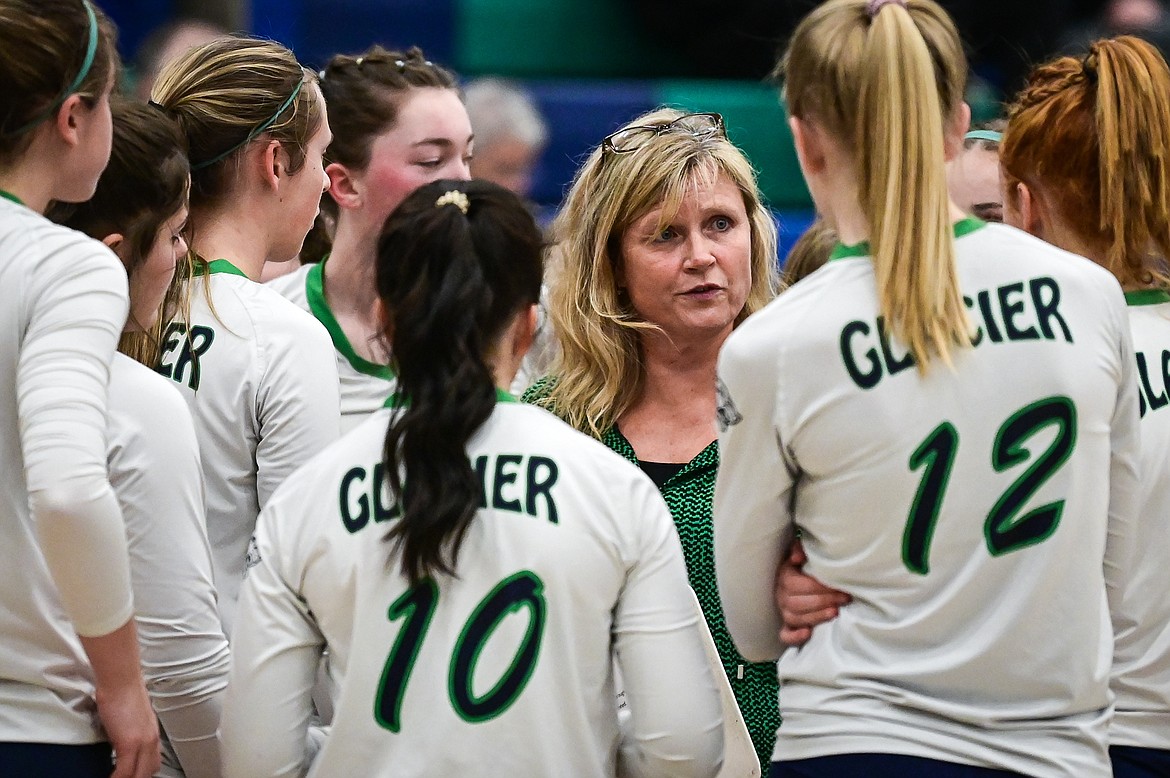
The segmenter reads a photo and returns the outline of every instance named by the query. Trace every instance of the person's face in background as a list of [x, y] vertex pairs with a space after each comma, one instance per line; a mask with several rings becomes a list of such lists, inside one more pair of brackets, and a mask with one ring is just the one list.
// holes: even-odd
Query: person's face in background
[[998, 151], [977, 143], [970, 148], [965, 149], [947, 165], [947, 178], [949, 194], [959, 208], [985, 221], [1003, 222], [1003, 208]]
[[497, 184], [511, 191], [522, 198], [527, 198], [531, 190], [535, 166], [542, 150], [514, 137], [501, 137], [488, 144], [481, 144], [477, 146], [475, 155], [471, 162], [470, 169], [473, 178], [486, 180]]

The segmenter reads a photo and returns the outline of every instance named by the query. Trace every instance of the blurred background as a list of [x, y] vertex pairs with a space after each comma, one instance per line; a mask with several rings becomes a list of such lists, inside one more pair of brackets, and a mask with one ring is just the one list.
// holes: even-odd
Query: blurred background
[[[358, 53], [376, 42], [395, 49], [419, 45], [429, 58], [456, 71], [466, 82], [483, 76], [503, 76], [531, 98], [547, 130], [533, 146], [534, 163], [527, 195], [546, 216], [555, 210], [583, 155], [622, 123], [658, 104], [723, 113], [730, 137], [747, 152], [759, 172], [761, 186], [779, 220], [782, 237], [781, 257], [811, 219], [811, 204], [800, 177], [782, 109], [767, 76], [786, 37], [817, 0], [97, 0], [120, 26], [122, 52], [132, 80], [149, 81], [158, 60], [219, 30], [243, 31], [277, 40], [292, 48], [307, 66], [318, 68], [335, 52]], [[1030, 64], [1057, 52], [1084, 50], [1093, 39], [1122, 32], [1138, 33], [1166, 50], [1170, 42], [1170, 14], [1162, 0], [940, 0], [956, 20], [969, 50], [973, 73], [968, 95], [976, 121], [994, 118], [1025, 76]]]

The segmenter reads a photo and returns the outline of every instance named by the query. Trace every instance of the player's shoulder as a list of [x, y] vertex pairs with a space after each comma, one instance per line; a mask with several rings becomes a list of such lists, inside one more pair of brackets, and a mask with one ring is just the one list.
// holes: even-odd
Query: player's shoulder
[[245, 278], [229, 275], [212, 276], [213, 296], [217, 305], [225, 295], [238, 304], [240, 314], [244, 315], [265, 348], [287, 353], [295, 353], [306, 348], [331, 350], [331, 342], [323, 326], [308, 312], [266, 284], [257, 283]]
[[109, 388], [109, 412], [111, 423], [115, 428], [131, 428], [163, 434], [171, 444], [186, 438], [194, 439], [194, 429], [188, 405], [174, 383], [155, 371], [121, 353], [116, 353], [111, 364]]
[[991, 223], [956, 242], [957, 259], [969, 270], [983, 270], [992, 273], [1004, 270], [1016, 273], [1044, 273], [1057, 276], [1074, 283], [1105, 284], [1110, 287], [1117, 285], [1111, 273], [1091, 260], [1068, 251], [1009, 225]]
[[62, 273], [76, 273], [107, 271], [125, 278], [125, 271], [115, 254], [103, 243], [75, 230], [55, 223], [29, 209], [0, 198], [0, 247], [0, 263], [18, 261], [30, 273], [39, 274], [57, 267]]
[[518, 402], [498, 403], [495, 411], [473, 444], [489, 449], [546, 452], [555, 455], [558, 465], [575, 478], [592, 480], [615, 487], [621, 484], [639, 481], [645, 477], [636, 466], [601, 442], [573, 428], [551, 412], [535, 405]]
[[307, 283], [310, 272], [317, 265], [307, 264], [299, 267], [295, 270], [266, 282], [263, 286], [272, 290], [306, 312], [309, 310], [307, 290]]

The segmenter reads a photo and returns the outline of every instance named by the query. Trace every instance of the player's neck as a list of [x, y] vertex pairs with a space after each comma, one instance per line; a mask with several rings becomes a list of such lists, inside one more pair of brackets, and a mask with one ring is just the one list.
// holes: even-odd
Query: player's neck
[[230, 214], [223, 210], [213, 210], [206, 213], [193, 213], [191, 221], [195, 225], [195, 237], [192, 249], [206, 260], [226, 259], [254, 281], [258, 281], [270, 249], [266, 234], [256, 230], [256, 223], [247, 217]]
[[28, 208], [40, 214], [44, 213], [53, 197], [53, 184], [56, 171], [53, 167], [40, 163], [35, 159], [27, 159], [8, 169], [0, 171], [0, 190], [17, 198]]
[[365, 240], [354, 231], [339, 225], [332, 249], [324, 270], [325, 277], [324, 282], [326, 300], [333, 312], [351, 315], [366, 320], [371, 329], [377, 329], [375, 305], [377, 297], [375, 240]]

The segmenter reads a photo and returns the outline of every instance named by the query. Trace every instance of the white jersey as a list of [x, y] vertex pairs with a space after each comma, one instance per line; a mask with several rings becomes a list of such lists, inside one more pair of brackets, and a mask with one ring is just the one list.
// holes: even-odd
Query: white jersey
[[205, 522], [202, 476], [197, 441], [189, 410], [172, 383], [124, 355], [116, 353], [111, 372], [109, 473], [124, 517], [129, 544], [136, 619], [144, 679], [155, 710], [187, 778], [219, 776], [219, 753], [216, 735], [229, 664], [228, 646], [218, 615]]
[[383, 407], [384, 402], [394, 392], [395, 378], [389, 366], [372, 362], [358, 355], [327, 303], [324, 291], [324, 273], [325, 259], [321, 262], [303, 265], [297, 270], [269, 281], [266, 285], [317, 319], [326, 329], [333, 343], [340, 385], [340, 405], [342, 432], [346, 432]]
[[[318, 656], [326, 645], [344, 680], [331, 733], [311, 773], [326, 776], [615, 776], [621, 751], [625, 775], [712, 776], [719, 765], [722, 740], [719, 696], [703, 649], [701, 616], [688, 588], [681, 547], [669, 513], [650, 480], [617, 455], [536, 407], [502, 401], [467, 447], [483, 485], [483, 505], [468, 530], [458, 558], [458, 574], [409, 586], [383, 537], [395, 514], [383, 481], [382, 448], [391, 410], [378, 413], [290, 479], [261, 517], [257, 535], [258, 560], [246, 580], [221, 733], [228, 776], [296, 776], [306, 769], [303, 743]], [[618, 661], [631, 716], [631, 732], [619, 737], [613, 657]]]
[[[338, 382], [328, 336], [315, 321], [270, 289], [251, 280], [225, 260], [215, 260], [209, 275], [195, 278], [191, 298], [190, 327], [180, 320], [171, 324], [165, 334], [159, 372], [175, 381], [190, 407], [199, 441], [206, 493], [207, 527], [224, 630], [231, 636], [235, 604], [244, 575], [247, 550], [257, 515], [277, 487], [297, 468], [339, 437]], [[214, 309], [209, 306], [205, 286], [209, 286]]]
[[0, 198], [0, 430], [0, 567], [6, 578], [0, 589], [0, 742], [83, 744], [104, 740], [95, 712], [93, 676], [77, 634], [104, 635], [126, 623], [132, 615], [129, 565], [121, 516], [106, 474], [106, 417], [109, 365], [126, 318], [128, 302], [126, 273], [109, 249], [84, 235], [52, 223], [19, 204]]
[[1008, 227], [967, 220], [956, 226], [957, 274], [974, 331], [974, 347], [955, 350], [953, 369], [936, 360], [922, 377], [903, 345], [883, 334], [868, 247], [839, 247], [834, 260], [787, 292], [732, 333], [719, 358], [722, 461], [716, 486], [714, 523], [717, 576], [729, 630], [742, 653], [753, 661], [781, 655], [773, 593], [774, 575], [794, 525], [802, 532], [809, 575], [854, 597], [835, 620], [817, 627], [805, 647], [785, 652], [779, 662], [782, 717], [774, 758], [791, 760], [844, 753], [897, 753], [1008, 770], [1039, 777], [1111, 775], [1106, 746], [1112, 637], [1107, 596], [1114, 599], [1133, 550], [1138, 448], [1138, 415], [1134, 358], [1121, 290], [1106, 270]]
[[1115, 713], [1110, 732], [1110, 744], [1170, 750], [1170, 596], [1170, 531], [1166, 525], [1170, 518], [1170, 295], [1162, 291], [1143, 291], [1126, 293], [1137, 364], [1141, 414], [1140, 550], [1131, 569], [1125, 570], [1127, 585], [1120, 613], [1115, 613], [1117, 631], [1111, 687], [1116, 694]]

